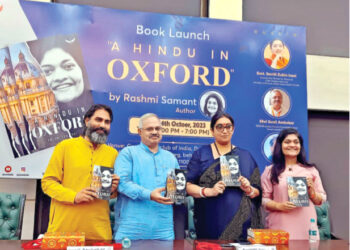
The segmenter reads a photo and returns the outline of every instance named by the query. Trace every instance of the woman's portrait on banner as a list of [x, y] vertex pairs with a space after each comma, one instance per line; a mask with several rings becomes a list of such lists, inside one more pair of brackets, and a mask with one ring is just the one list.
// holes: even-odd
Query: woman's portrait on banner
[[290, 58], [290, 53], [288, 48], [283, 41], [279, 39], [276, 39], [272, 41], [267, 45], [266, 46], [264, 50], [264, 59], [267, 65], [273, 69], [283, 69], [289, 64]]
[[226, 104], [224, 96], [220, 93], [216, 91], [208, 91], [203, 94], [200, 99], [200, 108], [202, 113], [206, 116], [210, 118], [214, 116], [217, 113], [222, 112], [226, 109]]
[[83, 115], [93, 102], [90, 86], [85, 68], [79, 41], [77, 36], [73, 35], [60, 35], [29, 42], [28, 42], [31, 52], [38, 62], [45, 75], [48, 85], [54, 93], [58, 105], [61, 118], [73, 137], [79, 136], [82, 130], [83, 123], [82, 120]]
[[273, 150], [275, 146], [276, 140], [278, 135], [279, 134], [275, 133], [267, 136], [263, 143], [262, 148], [263, 146], [263, 152], [265, 157], [268, 161], [272, 162]]

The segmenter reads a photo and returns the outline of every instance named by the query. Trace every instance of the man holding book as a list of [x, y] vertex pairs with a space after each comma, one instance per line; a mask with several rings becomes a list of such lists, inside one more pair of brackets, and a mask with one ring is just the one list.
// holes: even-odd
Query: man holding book
[[159, 144], [162, 138], [162, 129], [160, 120], [155, 114], [147, 113], [140, 117], [138, 128], [138, 133], [141, 138], [141, 143], [137, 145], [125, 147], [120, 153], [115, 163], [115, 172], [120, 178], [120, 183], [118, 188], [119, 194], [115, 207], [115, 233], [114, 240], [119, 241], [126, 237], [132, 240], [149, 239], [170, 240], [174, 239], [173, 217], [172, 200], [168, 197], [164, 197], [163, 193], [165, 190], [167, 175], [170, 169], [179, 168], [177, 160], [172, 153], [161, 148]]
[[[50, 160], [42, 180], [42, 188], [44, 192], [51, 197], [50, 218], [47, 232], [85, 232], [86, 239], [93, 240], [108, 240], [112, 239], [109, 211], [109, 204], [108, 200], [99, 199], [95, 189], [91, 186], [93, 179], [94, 165], [102, 166], [112, 168], [118, 154], [117, 150], [105, 144], [110, 130], [110, 125], [113, 119], [113, 114], [111, 108], [105, 105], [97, 104], [90, 107], [84, 116], [84, 131], [82, 136], [75, 138], [63, 140], [56, 146]], [[113, 173], [111, 193], [116, 195], [119, 177]]]

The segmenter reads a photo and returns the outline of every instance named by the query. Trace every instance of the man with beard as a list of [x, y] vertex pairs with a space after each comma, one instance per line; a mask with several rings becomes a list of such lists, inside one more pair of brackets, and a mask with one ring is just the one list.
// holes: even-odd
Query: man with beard
[[155, 114], [149, 113], [140, 117], [138, 128], [138, 133], [142, 139], [140, 145], [129, 146], [123, 149], [120, 153], [115, 163], [115, 173], [120, 176], [120, 181], [118, 189], [119, 195], [115, 207], [115, 211], [119, 211], [115, 216], [115, 233], [114, 240], [119, 241], [126, 237], [132, 240], [150, 239], [167, 240], [174, 240], [173, 215], [172, 202], [170, 198], [163, 195], [165, 190], [167, 174], [170, 169], [179, 168], [177, 160], [172, 153], [161, 148], [159, 144], [162, 138], [162, 129], [160, 120]]
[[[86, 239], [93, 240], [108, 240], [112, 239], [109, 211], [109, 204], [107, 200], [97, 199], [98, 197], [95, 190], [90, 187], [94, 165], [108, 167], [112, 168], [118, 153], [115, 149], [105, 144], [110, 130], [110, 125], [113, 119], [113, 114], [111, 108], [105, 105], [97, 104], [90, 107], [84, 116], [84, 131], [82, 136], [75, 138], [63, 140], [56, 146], [50, 160], [42, 180], [42, 188], [45, 193], [51, 197], [50, 218], [47, 232], [85, 232]], [[111, 194], [115, 193], [119, 182], [119, 178], [115, 173], [112, 177], [112, 185]]]

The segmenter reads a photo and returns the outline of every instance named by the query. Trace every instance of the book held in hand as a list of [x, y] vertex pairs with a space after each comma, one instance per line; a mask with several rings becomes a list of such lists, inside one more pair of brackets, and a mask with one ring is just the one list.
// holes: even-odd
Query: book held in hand
[[289, 201], [294, 203], [297, 207], [305, 207], [309, 206], [309, 202], [308, 189], [307, 184], [306, 177], [294, 177], [288, 176], [287, 179], [288, 193]]
[[186, 183], [187, 183], [185, 171], [180, 169], [173, 169], [169, 171], [167, 175], [166, 188], [166, 197], [169, 197], [175, 204], [180, 205], [178, 204], [183, 204], [186, 196]]
[[239, 167], [239, 156], [237, 155], [222, 155], [224, 156], [220, 156], [220, 170], [222, 178], [222, 180], [227, 185], [225, 186], [238, 187], [242, 184], [238, 181], [238, 179], [241, 175]]
[[92, 179], [91, 187], [96, 190], [96, 192], [100, 199], [108, 200], [110, 199], [112, 184], [112, 176], [114, 172], [114, 168], [105, 167], [96, 165], [94, 167]]

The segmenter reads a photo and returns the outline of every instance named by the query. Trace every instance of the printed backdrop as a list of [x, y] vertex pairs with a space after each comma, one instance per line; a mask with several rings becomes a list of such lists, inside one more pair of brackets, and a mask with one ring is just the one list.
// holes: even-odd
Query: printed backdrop
[[[6, 178], [41, 178], [51, 155], [54, 145], [63, 139], [78, 135], [82, 129], [82, 116], [91, 103], [103, 103], [112, 107], [115, 117], [107, 143], [119, 150], [128, 145], [138, 144], [140, 140], [137, 131], [138, 118], [146, 112], [156, 113], [162, 120], [163, 134], [162, 147], [175, 153], [181, 167], [185, 169], [193, 151], [205, 144], [213, 142], [209, 126], [211, 116], [219, 110], [227, 112], [235, 118], [235, 128], [232, 143], [251, 152], [258, 164], [261, 171], [270, 164], [271, 148], [279, 131], [284, 128], [293, 127], [299, 130], [305, 139], [306, 149], [308, 145], [306, 83], [305, 27], [302, 27], [209, 19], [127, 11], [85, 6], [20, 1], [18, 13], [29, 23], [37, 39], [23, 37], [20, 43], [7, 44], [0, 54], [1, 93], [0, 106], [2, 116], [0, 124], [0, 176]], [[12, 67], [12, 79], [8, 78], [6, 67]], [[6, 64], [6, 58], [12, 62]], [[2, 12], [7, 12], [5, 5]]]

